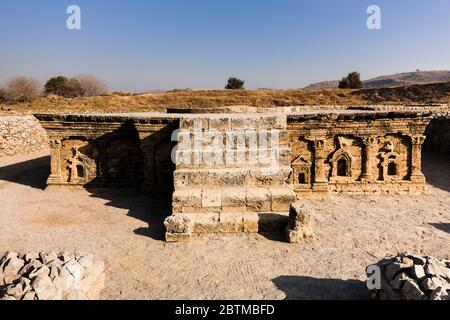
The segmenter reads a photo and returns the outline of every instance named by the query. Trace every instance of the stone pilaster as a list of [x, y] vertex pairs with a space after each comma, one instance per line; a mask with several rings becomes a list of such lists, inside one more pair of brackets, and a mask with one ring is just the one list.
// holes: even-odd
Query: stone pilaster
[[411, 137], [411, 141], [412, 145], [411, 152], [411, 173], [410, 180], [414, 182], [424, 182], [425, 178], [422, 172], [422, 165], [421, 161], [422, 157], [422, 146], [424, 142], [426, 137], [422, 135], [415, 135]]
[[326, 159], [325, 150], [325, 139], [316, 139], [312, 140], [314, 148], [314, 168], [313, 191], [328, 191], [328, 183], [327, 179], [325, 175], [324, 167], [325, 157]]
[[49, 144], [51, 151], [51, 172], [49, 177], [47, 180], [47, 184], [50, 185], [55, 185], [62, 184], [61, 159], [61, 144], [62, 144], [60, 139], [51, 139]]
[[375, 180], [374, 176], [372, 172], [372, 159], [374, 143], [376, 138], [372, 136], [363, 136], [362, 138], [361, 136], [362, 144], [362, 173], [360, 179], [362, 181], [373, 181]]

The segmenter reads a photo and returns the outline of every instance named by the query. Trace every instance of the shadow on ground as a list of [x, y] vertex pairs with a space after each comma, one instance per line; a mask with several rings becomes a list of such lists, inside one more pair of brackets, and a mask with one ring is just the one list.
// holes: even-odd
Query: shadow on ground
[[430, 223], [430, 225], [440, 230], [445, 232], [450, 233], [450, 223]]
[[166, 194], [152, 195], [143, 194], [138, 191], [130, 189], [105, 188], [87, 187], [86, 190], [90, 192], [92, 197], [108, 200], [107, 206], [128, 210], [127, 216], [129, 216], [142, 221], [148, 224], [148, 228], [140, 228], [135, 230], [134, 233], [141, 236], [149, 237], [155, 240], [161, 241], [165, 241], [165, 228], [163, 223], [165, 218], [171, 214], [171, 196]]
[[6, 166], [0, 167], [0, 180], [7, 181], [27, 186], [34, 188], [43, 190], [46, 186], [46, 181], [50, 173], [50, 157], [48, 156], [38, 158], [18, 163]]
[[[163, 223], [165, 217], [169, 216], [171, 212], [171, 208], [170, 195], [165, 194], [151, 195], [142, 194], [138, 191], [126, 189], [102, 188], [87, 187], [86, 190], [92, 194], [91, 196], [105, 199], [109, 201], [106, 205], [128, 210], [128, 216], [138, 219], [147, 223], [150, 227], [134, 230], [135, 234], [145, 236], [157, 240], [164, 240], [164, 235], [165, 231]], [[42, 190], [46, 189], [46, 181], [50, 173], [50, 157], [46, 156], [6, 166], [0, 167], [0, 181], [6, 181], [23, 185]]]
[[354, 280], [324, 279], [320, 279], [303, 276], [281, 276], [272, 280], [278, 289], [284, 292], [286, 296], [286, 300], [368, 300], [368, 290], [364, 281]]
[[450, 157], [445, 155], [429, 152], [428, 151], [423, 153], [422, 170], [426, 178], [427, 183], [437, 188], [441, 189], [445, 191], [450, 192], [450, 167], [449, 165], [450, 161]]

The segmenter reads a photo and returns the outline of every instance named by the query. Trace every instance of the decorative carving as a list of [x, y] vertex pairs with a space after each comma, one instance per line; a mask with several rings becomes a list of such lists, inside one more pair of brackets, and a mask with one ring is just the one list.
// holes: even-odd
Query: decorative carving
[[426, 138], [425, 136], [421, 135], [415, 135], [410, 137], [411, 139], [412, 146], [411, 151], [411, 174], [410, 179], [411, 181], [420, 182], [424, 182], [425, 178], [422, 172], [422, 165], [421, 161], [422, 153], [422, 146]]
[[394, 181], [400, 179], [399, 174], [399, 162], [398, 164], [399, 154], [393, 150], [395, 150], [395, 145], [393, 141], [389, 140], [385, 143], [383, 150], [380, 155], [381, 161], [382, 177], [381, 177], [383, 181]]
[[317, 140], [313, 140], [313, 143], [315, 151], [320, 150], [324, 150], [325, 144], [325, 140], [319, 139], [315, 139]]
[[354, 159], [350, 152], [347, 148], [353, 144], [353, 140], [339, 136], [337, 139], [337, 150], [333, 154], [330, 160], [331, 168], [331, 180], [346, 178], [352, 177], [352, 166]]
[[298, 187], [302, 187], [309, 188], [311, 185], [311, 162], [305, 159], [301, 156], [297, 156], [291, 163], [291, 166], [293, 170], [294, 178], [294, 184]]
[[88, 172], [83, 154], [79, 151], [79, 147], [73, 147], [71, 150], [73, 154], [72, 157], [66, 157], [65, 159], [69, 164], [68, 169], [69, 167], [69, 182], [75, 184], [88, 180]]

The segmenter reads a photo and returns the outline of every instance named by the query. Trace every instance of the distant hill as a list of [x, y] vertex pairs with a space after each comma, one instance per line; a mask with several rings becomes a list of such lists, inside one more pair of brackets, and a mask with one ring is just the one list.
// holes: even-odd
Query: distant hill
[[[391, 88], [404, 86], [408, 85], [423, 84], [435, 83], [450, 82], [450, 71], [418, 71], [414, 72], [411, 72], [380, 76], [375, 78], [363, 81], [363, 87], [366, 89]], [[315, 83], [304, 88], [306, 89], [334, 89], [338, 87], [339, 79], [334, 81], [326, 81]]]

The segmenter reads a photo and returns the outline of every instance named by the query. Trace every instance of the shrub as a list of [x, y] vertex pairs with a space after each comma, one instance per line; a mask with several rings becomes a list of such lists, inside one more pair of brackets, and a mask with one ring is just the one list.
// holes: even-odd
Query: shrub
[[2, 102], [6, 101], [4, 89], [0, 87], [0, 102]]
[[80, 85], [77, 79], [73, 78], [69, 79], [63, 76], [60, 76], [49, 79], [45, 85], [45, 95], [53, 94], [65, 97], [66, 98], [70, 98], [77, 97], [81, 95], [81, 90]]
[[232, 77], [228, 79], [228, 82], [226, 86], [225, 85], [225, 89], [244, 89], [244, 87], [245, 81], [244, 81], [240, 79], [235, 77]]
[[76, 77], [77, 82], [78, 81], [80, 89], [80, 95], [84, 97], [98, 96], [107, 93], [107, 87], [105, 83], [93, 75], [81, 74]]
[[364, 86], [363, 85], [362, 81], [361, 81], [359, 72], [354, 72], [350, 73], [339, 82], [339, 88], [342, 89], [360, 89]]
[[36, 99], [41, 95], [42, 91], [38, 81], [32, 78], [22, 76], [18, 76], [9, 79], [6, 83], [0, 94], [0, 100], [1, 99], [7, 102], [13, 103], [26, 102], [30, 102]]

